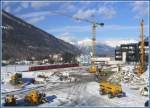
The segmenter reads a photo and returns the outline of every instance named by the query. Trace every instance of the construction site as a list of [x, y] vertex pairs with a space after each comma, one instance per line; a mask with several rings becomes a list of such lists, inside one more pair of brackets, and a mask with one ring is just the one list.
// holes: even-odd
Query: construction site
[[78, 63], [74, 62], [70, 63], [60, 63], [48, 64], [36, 65], [7, 65], [1, 67], [1, 106], [4, 107], [20, 107], [24, 106], [49, 107], [54, 107], [62, 106], [64, 107], [69, 106], [78, 107], [85, 106], [111, 107], [143, 107], [148, 106], [149, 100], [149, 68], [148, 59], [145, 50], [144, 24], [144, 20], [142, 18], [138, 24], [139, 38], [140, 42], [136, 43], [138, 48], [139, 54], [139, 59], [135, 62], [127, 62], [128, 58], [129, 51], [135, 51], [135, 49], [131, 49], [120, 47], [120, 49], [115, 51], [117, 55], [117, 51], [120, 51], [121, 55], [121, 60], [117, 60], [117, 56], [112, 58], [102, 57], [97, 57], [96, 52], [96, 31], [99, 26], [102, 29], [106, 22], [100, 23], [93, 20], [90, 20], [74, 17], [64, 14], [57, 12], [53, 14], [58, 14], [67, 17], [72, 18], [75, 20], [82, 22], [87, 23], [91, 25], [91, 34], [92, 36], [91, 41], [92, 47], [89, 64], [84, 65], [78, 61]]

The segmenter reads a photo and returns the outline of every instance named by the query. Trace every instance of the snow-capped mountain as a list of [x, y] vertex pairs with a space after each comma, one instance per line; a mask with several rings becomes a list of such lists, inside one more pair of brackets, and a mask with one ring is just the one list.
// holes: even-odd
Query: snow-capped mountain
[[[86, 54], [90, 54], [90, 53], [92, 50], [92, 44], [91, 39], [87, 39], [89, 38], [82, 40], [78, 41], [73, 38], [74, 37], [61, 36], [60, 39], [65, 40], [63, 41], [69, 42], [69, 43], [74, 45], [78, 47], [82, 52], [82, 53]], [[103, 43], [97, 42], [96, 47], [96, 54], [99, 55], [106, 55], [110, 56], [114, 55], [114, 48], [110, 46], [108, 46], [108, 45]]]
[[[132, 39], [125, 39], [127, 40], [123, 39], [125, 40], [121, 39], [123, 40], [107, 40], [103, 41], [101, 40], [97, 40], [96, 45], [96, 49], [97, 55], [114, 55], [115, 53], [115, 48], [116, 46], [120, 46], [122, 44], [136, 43], [139, 41]], [[73, 35], [72, 37], [69, 33], [65, 33], [59, 37], [61, 39], [67, 42], [77, 46], [83, 53], [89, 54], [91, 52], [92, 48], [92, 43], [91, 39], [87, 38], [82, 40], [77, 40]]]
[[115, 48], [116, 46], [120, 46], [122, 44], [137, 43], [139, 41], [132, 39], [127, 39], [129, 40], [125, 39], [127, 40], [111, 40], [103, 41], [103, 43], [107, 45]]

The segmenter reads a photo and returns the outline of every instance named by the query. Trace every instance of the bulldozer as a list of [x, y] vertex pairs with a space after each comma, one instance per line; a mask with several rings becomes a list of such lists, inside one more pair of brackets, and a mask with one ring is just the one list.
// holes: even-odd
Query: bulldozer
[[125, 95], [125, 94], [122, 90], [122, 88], [120, 84], [116, 84], [108, 81], [101, 81], [99, 87], [100, 85], [100, 90], [99, 91], [100, 95], [108, 94], [109, 99], [110, 98], [117, 97], [121, 97]]
[[19, 85], [23, 83], [22, 78], [22, 74], [18, 73], [17, 73], [12, 76], [11, 77], [10, 83], [13, 85]]

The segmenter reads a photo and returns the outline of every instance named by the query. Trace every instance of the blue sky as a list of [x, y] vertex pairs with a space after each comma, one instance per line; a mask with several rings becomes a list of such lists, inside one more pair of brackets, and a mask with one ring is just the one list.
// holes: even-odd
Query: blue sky
[[149, 9], [148, 4], [149, 2], [116, 2], [106, 2], [108, 1], [102, 2], [39, 2], [35, 1], [29, 2], [12, 2], [8, 1], [10, 2], [3, 2], [2, 4], [2, 8], [6, 11], [16, 16], [21, 18], [30, 23], [42, 29], [47, 32], [52, 34], [57, 37], [65, 38], [66, 37], [71, 39], [82, 40], [89, 38], [91, 38], [92, 34], [91, 33], [92, 31], [91, 24], [83, 21], [79, 21], [74, 19], [70, 17], [64, 16], [62, 15], [67, 15], [84, 19], [96, 20], [98, 22], [102, 22], [105, 24], [104, 27], [97, 27], [97, 31], [96, 36], [97, 36], [97, 40], [101, 41], [106, 40], [130, 39], [132, 39], [139, 40], [140, 30], [140, 22], [143, 17], [145, 25], [145, 30], [144, 32], [146, 36], [149, 36], [149, 13]]

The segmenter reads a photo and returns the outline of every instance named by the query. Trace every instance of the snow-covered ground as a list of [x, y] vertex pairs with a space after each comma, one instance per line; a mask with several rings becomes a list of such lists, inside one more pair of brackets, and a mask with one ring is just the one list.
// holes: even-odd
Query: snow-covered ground
[[[87, 90], [88, 92], [93, 95], [93, 97], [95, 96], [99, 98], [99, 102], [98, 100], [93, 101], [93, 105], [94, 104], [97, 106], [109, 106], [111, 105], [113, 107], [144, 107], [144, 103], [145, 103], [147, 99], [148, 101], [148, 97], [141, 96], [137, 90], [133, 90], [129, 88], [129, 86], [123, 83], [122, 84], [122, 88], [125, 93], [126, 93], [126, 97], [119, 98], [117, 97], [110, 99], [109, 99], [107, 95], [101, 96], [99, 93], [99, 84], [95, 82], [90, 82], [87, 88]], [[103, 103], [101, 101], [107, 102], [105, 104], [101, 104]]]
[[[38, 75], [44, 75], [48, 77], [48, 78], [42, 80], [46, 82], [43, 84], [32, 84], [28, 85], [23, 88], [17, 88], [9, 84], [10, 77], [16, 72], [12, 71], [10, 66], [9, 70], [13, 73], [9, 73], [8, 68], [6, 73], [5, 68], [3, 68], [2, 74], [2, 78], [3, 82], [1, 86], [2, 90], [1, 90], [5, 95], [2, 94], [3, 99], [7, 92], [18, 91], [16, 92], [17, 93], [13, 92], [15, 95], [16, 93], [18, 98], [22, 98], [24, 94], [24, 91], [29, 91], [33, 88], [42, 92], [45, 92], [47, 96], [54, 95], [58, 96], [57, 97], [53, 102], [47, 103], [38, 106], [40, 107], [55, 106], [90, 106], [111, 107], [143, 107], [146, 100], [148, 100], [148, 97], [142, 96], [140, 94], [139, 90], [131, 89], [131, 85], [128, 83], [123, 82], [121, 83], [123, 90], [126, 94], [126, 97], [119, 98], [115, 97], [116, 98], [109, 99], [107, 95], [100, 95], [99, 92], [99, 83], [95, 82], [94, 78], [95, 80], [94, 74], [87, 72], [87, 67], [71, 68], [60, 69], [46, 70], [41, 71], [25, 72], [21, 72], [24, 79], [25, 78], [34, 78], [39, 80], [41, 79], [38, 79]], [[122, 71], [132, 73], [134, 67], [132, 66], [127, 65], [122, 67]], [[147, 81], [148, 80], [148, 76], [149, 70], [147, 70], [141, 77]], [[26, 67], [20, 67], [19, 71], [20, 70], [26, 69], [28, 67], [24, 66]], [[117, 69], [113, 67], [113, 71], [117, 71]], [[60, 77], [62, 77], [65, 79], [61, 80], [60, 81]], [[115, 64], [111, 67], [116, 66]], [[4, 99], [1, 100], [4, 102]]]
[[77, 84], [69, 88], [60, 89], [59, 91], [51, 91], [49, 95], [50, 95], [54, 94], [57, 95], [57, 99], [53, 100], [55, 101], [51, 103], [45, 103], [47, 104], [40, 105], [40, 107], [43, 106], [43, 107], [50, 106], [92, 106], [109, 107], [144, 107], [144, 103], [145, 103], [147, 99], [148, 101], [148, 97], [144, 97], [139, 94], [138, 91], [132, 90], [126, 84], [122, 84], [123, 90], [126, 94], [126, 97], [119, 98], [117, 97], [110, 99], [109, 99], [107, 95], [105, 95], [101, 96], [99, 93], [99, 84], [96, 82], [87, 82], [89, 83], [85, 83]]
[[7, 66], [2, 66], [1, 68], [1, 72], [5, 73], [6, 72], [14, 72], [23, 71], [27, 71], [28, 70], [30, 65], [9, 65]]

